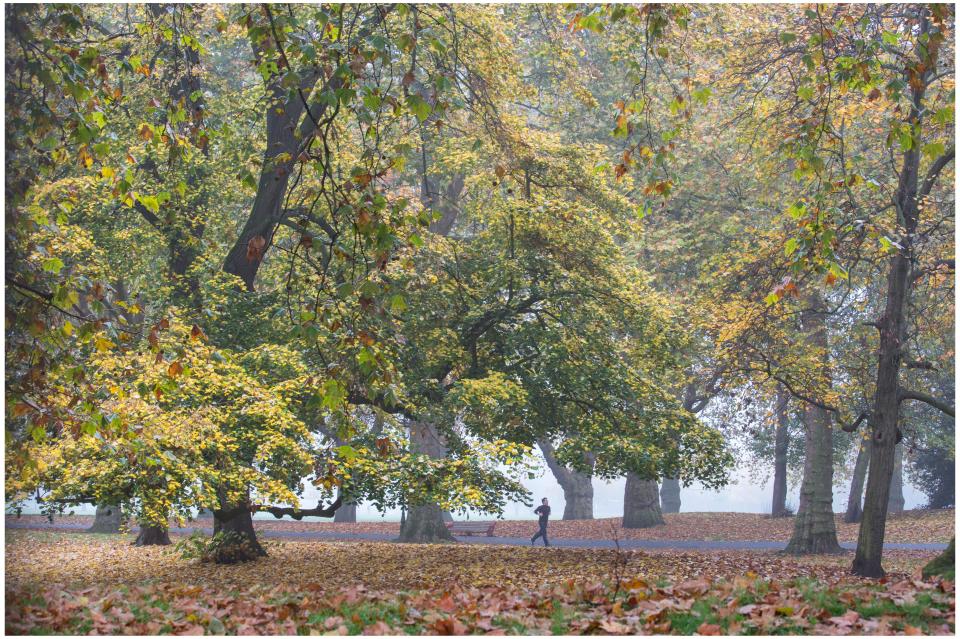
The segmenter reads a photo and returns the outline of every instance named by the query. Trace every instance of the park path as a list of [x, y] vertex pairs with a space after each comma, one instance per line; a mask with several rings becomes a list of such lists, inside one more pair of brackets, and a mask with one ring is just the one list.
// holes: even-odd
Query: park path
[[[631, 539], [618, 541], [621, 549], [736, 550], [783, 550], [787, 543], [780, 541], [724, 541], [702, 540], [644, 540]], [[262, 537], [299, 540], [352, 541], [392, 541], [397, 538], [394, 534], [378, 533], [347, 533], [341, 532], [260, 530], [257, 534]], [[610, 539], [556, 539], [551, 542], [552, 547], [613, 549], [618, 545]], [[530, 544], [529, 539], [514, 537], [457, 536], [457, 541], [475, 544], [524, 546]], [[6, 528], [69, 532], [84, 532], [87, 524], [33, 524], [6, 522]], [[884, 549], [891, 550], [943, 551], [948, 545], [944, 543], [884, 543]], [[212, 527], [170, 528], [170, 533], [176, 535], [189, 535], [197, 531], [212, 535]], [[843, 548], [853, 550], [857, 545], [852, 542], [840, 542]]]

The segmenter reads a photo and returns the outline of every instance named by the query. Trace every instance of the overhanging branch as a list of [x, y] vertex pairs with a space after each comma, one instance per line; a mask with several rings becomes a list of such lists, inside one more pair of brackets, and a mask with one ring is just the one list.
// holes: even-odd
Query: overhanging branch
[[899, 402], [906, 400], [914, 400], [922, 402], [934, 407], [943, 412], [951, 416], [955, 416], [955, 407], [944, 401], [924, 393], [916, 391], [901, 390], [898, 397]]
[[338, 495], [337, 499], [329, 506], [324, 508], [318, 501], [317, 507], [310, 509], [287, 507], [267, 506], [255, 505], [251, 507], [251, 511], [255, 512], [259, 511], [268, 512], [278, 518], [289, 516], [296, 520], [300, 520], [306, 516], [324, 517], [326, 518], [333, 517], [342, 504], [342, 497]]

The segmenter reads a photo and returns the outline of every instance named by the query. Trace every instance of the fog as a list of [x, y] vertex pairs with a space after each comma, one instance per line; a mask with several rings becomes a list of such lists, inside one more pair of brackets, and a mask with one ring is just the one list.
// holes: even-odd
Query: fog
[[[739, 512], [760, 513], [769, 512], [772, 495], [772, 480], [762, 483], [752, 479], [745, 468], [738, 468], [731, 476], [731, 483], [721, 490], [710, 490], [696, 484], [681, 489], [681, 512]], [[622, 516], [625, 479], [608, 482], [594, 478], [594, 517], [599, 518]], [[532, 493], [531, 498], [536, 502], [546, 496], [552, 505], [554, 516], [560, 518], [564, 506], [563, 491], [548, 470], [544, 469], [535, 479], [522, 482]], [[360, 504], [357, 514], [359, 521], [399, 521], [400, 510], [391, 510], [384, 514], [367, 504]], [[905, 474], [904, 479], [905, 508], [910, 509], [920, 507], [926, 502], [926, 496], [913, 486]], [[535, 519], [532, 508], [520, 503], [509, 503], [502, 516], [506, 519]], [[834, 510], [838, 512], [845, 510], [850, 481], [845, 481], [834, 488]], [[318, 493], [309, 483], [303, 497], [303, 505], [310, 507], [316, 503]], [[789, 486], [787, 504], [795, 510], [798, 503], [799, 483]], [[490, 515], [471, 512], [463, 515], [455, 514], [454, 519], [490, 519]], [[95, 508], [86, 505], [71, 509], [76, 514], [93, 514]], [[35, 502], [25, 504], [24, 514], [38, 513]], [[269, 514], [257, 513], [257, 518], [274, 519]]]

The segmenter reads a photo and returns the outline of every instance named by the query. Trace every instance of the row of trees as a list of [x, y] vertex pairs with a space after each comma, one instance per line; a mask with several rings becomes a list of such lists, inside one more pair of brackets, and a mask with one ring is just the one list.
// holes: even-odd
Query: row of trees
[[[406, 511], [402, 539], [447, 538], [442, 513], [472, 508], [497, 514], [510, 499], [526, 501], [527, 452], [537, 445], [566, 493], [570, 518], [588, 514], [591, 476], [627, 476], [627, 525], [659, 523], [658, 480], [664, 505], [679, 508], [680, 483], [723, 486], [737, 440], [753, 445], [774, 433], [778, 501], [785, 493], [790, 428], [802, 429], [802, 487], [791, 551], [837, 551], [831, 506], [835, 452], [863, 439], [866, 486], [856, 572], [878, 574], [897, 441], [917, 451], [943, 450], [954, 409], [942, 381], [952, 380], [953, 156], [953, 15], [950, 6], [780, 7], [760, 15], [745, 8], [371, 5], [243, 6], [130, 5], [119, 14], [98, 7], [8, 7], [7, 290], [7, 499], [38, 496], [48, 509], [83, 500], [130, 510], [142, 523], [141, 541], [164, 540], [168, 518], [210, 508], [217, 529], [234, 540], [218, 558], [228, 562], [259, 555], [250, 514], [329, 516], [358, 500]], [[328, 505], [300, 506], [304, 481], [326, 490]], [[748, 428], [728, 416], [767, 407]]]

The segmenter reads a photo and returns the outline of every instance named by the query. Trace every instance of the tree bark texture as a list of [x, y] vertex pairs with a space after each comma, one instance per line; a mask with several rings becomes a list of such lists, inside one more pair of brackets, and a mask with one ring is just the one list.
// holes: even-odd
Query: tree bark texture
[[[555, 457], [555, 451], [551, 443], [546, 440], [539, 440], [538, 444], [550, 469], [563, 490], [565, 503], [562, 520], [580, 520], [593, 519], [593, 497], [592, 476], [575, 471], [562, 465]], [[587, 461], [593, 467], [593, 456], [588, 454]]]
[[336, 512], [333, 521], [336, 523], [356, 523], [357, 519], [357, 504], [354, 502], [344, 503]]
[[675, 477], [669, 477], [663, 479], [660, 490], [661, 511], [665, 514], [675, 514], [680, 512], [681, 504], [681, 499], [680, 494], [681, 488], [679, 478]]
[[775, 434], [774, 469], [773, 493], [771, 511], [772, 517], [784, 517], [789, 515], [786, 508], [787, 484], [787, 455], [789, 443], [788, 418], [787, 409], [789, 402], [789, 395], [784, 388], [779, 387], [777, 397], [777, 424]]
[[623, 528], [647, 528], [665, 524], [660, 507], [659, 488], [656, 481], [641, 479], [633, 473], [627, 473], [624, 500]]
[[[832, 504], [833, 500], [833, 434], [831, 413], [823, 408], [807, 403], [804, 409], [805, 443], [805, 458], [799, 505], [792, 537], [785, 551], [794, 554], [837, 553], [841, 551], [837, 538]], [[808, 344], [817, 351], [823, 369], [829, 370], [829, 348], [827, 328], [825, 318], [825, 305], [819, 293], [813, 293], [810, 297], [810, 309], [803, 313], [803, 328], [806, 333]]]
[[268, 555], [259, 543], [253, 526], [252, 515], [247, 505], [229, 504], [214, 512], [214, 536], [221, 532], [224, 536], [224, 540], [215, 548], [213, 555], [214, 562], [220, 564], [230, 564], [248, 561]]
[[893, 474], [891, 480], [890, 494], [888, 500], [888, 514], [898, 514], [903, 512], [905, 504], [905, 499], [903, 493], [903, 444], [897, 444], [895, 450]]
[[862, 506], [864, 483], [869, 462], [869, 439], [865, 440], [861, 440], [859, 447], [851, 482], [850, 492], [844, 518], [845, 523], [857, 523], [861, 521], [862, 515]]
[[116, 534], [120, 532], [122, 520], [120, 507], [114, 505], [98, 504], [96, 508], [95, 520], [91, 527], [87, 529], [87, 532], [105, 534]]
[[171, 544], [167, 528], [155, 526], [141, 526], [140, 531], [134, 543], [135, 547], [136, 546], [167, 545]]
[[[940, 169], [953, 159], [955, 151], [953, 145], [930, 166], [921, 184], [920, 179], [921, 144], [915, 144], [903, 152], [898, 185], [893, 199], [898, 221], [898, 250], [889, 260], [885, 307], [883, 314], [876, 323], [880, 338], [874, 402], [869, 424], [871, 435], [870, 459], [863, 513], [852, 573], [866, 577], [883, 577], [882, 555], [892, 476], [894, 468], [902, 389], [899, 384], [907, 322], [907, 305], [910, 295], [914, 238], [919, 220], [919, 200], [927, 196], [938, 178]], [[909, 73], [916, 76], [910, 84], [910, 110], [905, 116], [917, 140], [921, 140], [924, 96], [929, 85], [934, 81], [938, 48], [916, 49], [917, 60], [904, 60], [904, 66], [911, 69]], [[922, 37], [930, 32], [929, 7], [919, 6], [914, 9], [918, 14], [919, 32]]]
[[[456, 541], [445, 524], [442, 510], [435, 502], [410, 506], [399, 539], [404, 542], [430, 543]], [[434, 458], [443, 458], [447, 452], [445, 443], [435, 427], [431, 423], [412, 421], [410, 425], [411, 446], [414, 450]]]

